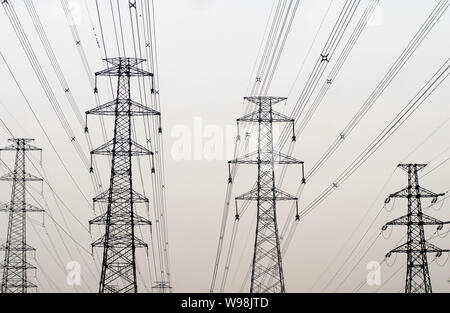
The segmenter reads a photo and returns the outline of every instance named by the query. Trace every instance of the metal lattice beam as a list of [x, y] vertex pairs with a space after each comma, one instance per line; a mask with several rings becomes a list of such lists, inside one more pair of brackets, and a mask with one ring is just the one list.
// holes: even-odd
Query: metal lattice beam
[[389, 252], [387, 257], [394, 253], [403, 253], [407, 254], [407, 268], [405, 289], [405, 293], [432, 293], [432, 287], [428, 266], [427, 253], [436, 253], [438, 258], [442, 253], [450, 251], [438, 248], [426, 241], [425, 234], [424, 225], [435, 225], [442, 229], [442, 224], [447, 224], [450, 222], [443, 222], [429, 216], [423, 214], [421, 198], [432, 198], [434, 203], [439, 196], [443, 196], [443, 194], [437, 194], [420, 187], [418, 172], [427, 166], [424, 164], [401, 164], [397, 167], [404, 169], [408, 174], [408, 187], [390, 195], [386, 202], [387, 203], [393, 198], [406, 198], [408, 202], [408, 214], [392, 221], [383, 226], [383, 230], [392, 225], [402, 225], [407, 226], [407, 242]]

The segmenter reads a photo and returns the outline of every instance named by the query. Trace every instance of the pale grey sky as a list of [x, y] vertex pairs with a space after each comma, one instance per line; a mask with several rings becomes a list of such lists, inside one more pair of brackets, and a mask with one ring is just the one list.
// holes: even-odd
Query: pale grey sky
[[[248, 95], [248, 87], [254, 79], [252, 72], [273, 2], [269, 0], [155, 0], [162, 115], [164, 126], [167, 208], [173, 285], [176, 292], [209, 292], [227, 183], [227, 149], [219, 160], [206, 160], [202, 154], [199, 160], [177, 160], [171, 150], [180, 141], [176, 130], [187, 129], [190, 133], [193, 147], [203, 147], [210, 139], [205, 131], [219, 129], [226, 133], [244, 110], [242, 98]], [[430, 169], [450, 157], [449, 137], [450, 123], [446, 123], [415, 151], [417, 146], [450, 117], [449, 92], [450, 82], [446, 81], [421, 107], [356, 173], [300, 223], [283, 262], [287, 292], [322, 291], [362, 236], [383, 205], [385, 196], [406, 186], [406, 173], [394, 169], [399, 162], [431, 162]], [[297, 143], [292, 155], [305, 161], [307, 172], [324, 152], [373, 90], [439, 1], [409, 0], [380, 0], [377, 21], [368, 25], [313, 118]], [[2, 61], [0, 65], [1, 85], [0, 116], [15, 135], [36, 138], [35, 144], [43, 148], [43, 163], [51, 184], [73, 214], [87, 227], [94, 214], [89, 205], [94, 194], [87, 171], [75, 154], [37, 80], [2, 7], [0, 14], [0, 48], [53, 142], [87, 197], [88, 202], [75, 189], [44, 136]], [[341, 173], [410, 100], [445, 61], [450, 53], [448, 34], [450, 27], [450, 12], [446, 12], [403, 69], [338, 151], [306, 186], [300, 202], [300, 210], [309, 203]], [[46, 217], [46, 229], [56, 244], [53, 248], [41, 225], [41, 215], [31, 216], [36, 223], [29, 223], [29, 241], [37, 250], [39, 292], [57, 291], [45, 278], [43, 270], [63, 292], [76, 291], [66, 283], [64, 266], [70, 261], [81, 262], [83, 283], [78, 291], [97, 291], [99, 259], [89, 257], [91, 238], [88, 233], [63, 207], [61, 216], [49, 189], [45, 186], [44, 195], [57, 222], [70, 230], [85, 251], [63, 234], [66, 250], [53, 223]], [[345, 1], [334, 0], [305, 65], [296, 79], [330, 1], [301, 0], [295, 20], [270, 90], [270, 95], [290, 97], [286, 104], [275, 108], [289, 115], [303, 87]], [[93, 95], [85, 75], [60, 3], [56, 0], [42, 0], [34, 2], [81, 112], [96, 106]], [[334, 291], [349, 272], [349, 276], [338, 291], [351, 291], [365, 280], [367, 262], [382, 260], [385, 254], [394, 247], [406, 232], [405, 228], [395, 227], [389, 239], [379, 238], [352, 272], [361, 254], [356, 254], [326, 291]], [[242, 218], [226, 291], [238, 291], [251, 260], [256, 212], [252, 206]], [[45, 72], [78, 137], [83, 139], [83, 128], [79, 126], [51, 68], [22, 1], [16, 1], [14, 5]], [[104, 69], [84, 1], [72, 0], [80, 5], [79, 31], [93, 71]], [[406, 202], [396, 201], [393, 212], [381, 211], [363, 242], [362, 251], [369, 246], [383, 224], [406, 213]], [[450, 190], [449, 174], [450, 164], [445, 163], [422, 180], [423, 186], [436, 192]], [[449, 264], [441, 268], [429, 254], [431, 278], [435, 292], [448, 292]], [[256, 168], [243, 167], [238, 171], [233, 197], [248, 191], [256, 178]], [[104, 6], [104, 28], [109, 56], [115, 55], [113, 28], [109, 21], [106, 2], [99, 0]], [[399, 292], [404, 284], [405, 267], [380, 290], [388, 292]], [[338, 50], [339, 54], [369, 1], [362, 0]], [[282, 187], [294, 194], [299, 184], [299, 170], [292, 168]], [[392, 267], [382, 265], [382, 279], [388, 279], [407, 259], [400, 254]], [[90, 129], [95, 147], [103, 143], [99, 123], [92, 121]], [[149, 286], [146, 256], [142, 250], [139, 254], [139, 270]], [[448, 202], [438, 211], [430, 210], [429, 214], [444, 220], [450, 219]], [[109, 180], [107, 158], [98, 158], [104, 185]], [[104, 79], [99, 83], [101, 102], [111, 101]], [[1, 184], [0, 201], [8, 202], [10, 192], [7, 182]], [[95, 4], [88, 1], [89, 10], [98, 34]], [[442, 248], [450, 248], [449, 237], [432, 241]], [[283, 225], [289, 206], [280, 205], [280, 224]], [[1, 217], [0, 238], [4, 240], [6, 233], [6, 218]], [[8, 136], [0, 127], [1, 145], [6, 145]], [[234, 213], [230, 211], [227, 238], [229, 239]], [[148, 170], [144, 169], [144, 183], [149, 185]], [[96, 226], [92, 233], [94, 240], [101, 234]], [[12, 165], [12, 157], [1, 154], [5, 161]], [[371, 292], [375, 287], [364, 286], [360, 291]], [[84, 140], [80, 140], [88, 158], [89, 153]], [[36, 196], [43, 201], [37, 184]], [[324, 74], [329, 74], [333, 61]], [[431, 236], [435, 229], [426, 229]], [[445, 262], [446, 255], [436, 262]], [[127, 46], [132, 51], [131, 40]]]

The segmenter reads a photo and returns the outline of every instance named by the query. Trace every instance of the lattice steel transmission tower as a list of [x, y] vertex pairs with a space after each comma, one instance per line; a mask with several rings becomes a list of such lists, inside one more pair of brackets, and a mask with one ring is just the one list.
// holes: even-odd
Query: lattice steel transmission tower
[[408, 173], [408, 187], [390, 195], [384, 203], [389, 203], [391, 198], [406, 198], [408, 201], [408, 214], [392, 221], [386, 224], [382, 230], [386, 230], [388, 226], [397, 225], [402, 225], [407, 226], [407, 242], [400, 246], [389, 252], [386, 257], [390, 257], [392, 253], [407, 253], [407, 267], [405, 293], [432, 293], [432, 288], [428, 266], [427, 253], [435, 253], [438, 258], [445, 252], [449, 252], [449, 250], [444, 250], [437, 247], [426, 241], [424, 229], [425, 225], [438, 225], [438, 230], [442, 229], [443, 225], [449, 223], [438, 220], [423, 213], [421, 199], [424, 198], [432, 198], [432, 202], [435, 203], [439, 197], [445, 194], [436, 194], [420, 186], [418, 172], [427, 166], [426, 164], [401, 164], [397, 166]]
[[12, 172], [0, 177], [1, 181], [12, 181], [11, 201], [0, 207], [0, 211], [9, 212], [7, 236], [6, 243], [0, 247], [5, 253], [3, 267], [3, 273], [1, 289], [1, 293], [27, 293], [29, 288], [36, 288], [37, 286], [29, 281], [28, 274], [28, 269], [36, 270], [36, 267], [30, 264], [27, 259], [27, 253], [36, 250], [27, 244], [27, 228], [26, 230], [27, 213], [32, 212], [43, 212], [43, 210], [32, 205], [26, 203], [26, 181], [42, 181], [42, 179], [30, 174], [26, 173], [26, 151], [41, 151], [41, 149], [29, 144], [34, 139], [9, 139], [12, 144], [0, 150], [1, 151], [16, 151], [14, 170]]
[[[110, 64], [108, 69], [95, 73], [96, 77], [101, 76], [110, 76], [118, 77], [117, 92], [117, 98], [112, 101], [87, 112], [86, 115], [107, 115], [115, 117], [114, 126], [114, 135], [113, 139], [91, 152], [91, 159], [94, 154], [112, 156], [110, 183], [109, 189], [105, 191], [93, 199], [94, 203], [101, 202], [108, 204], [106, 213], [90, 221], [90, 225], [105, 225], [105, 235], [94, 242], [91, 246], [103, 248], [103, 257], [99, 293], [136, 293], [138, 289], [136, 275], [135, 248], [148, 248], [147, 244], [135, 235], [135, 227], [142, 225], [151, 226], [151, 222], [136, 213], [136, 204], [143, 203], [148, 207], [149, 201], [146, 197], [133, 190], [132, 157], [149, 155], [153, 157], [153, 153], [132, 139], [132, 116], [140, 116], [161, 115], [156, 111], [131, 100], [130, 83], [132, 77], [153, 77], [152, 73], [143, 70], [138, 66], [146, 60], [133, 58], [110, 58], [104, 60]], [[98, 92], [97, 86], [94, 92]]]
[[[285, 288], [280, 247], [280, 241], [277, 222], [277, 201], [296, 200], [297, 213], [295, 218], [299, 219], [298, 208], [298, 198], [291, 195], [277, 188], [275, 181], [275, 164], [301, 164], [303, 175], [302, 183], [305, 183], [304, 174], [304, 163], [280, 152], [274, 151], [274, 144], [273, 123], [292, 123], [294, 133], [294, 120], [277, 112], [272, 109], [273, 105], [286, 100], [288, 98], [274, 97], [248, 97], [244, 99], [257, 105], [257, 110], [237, 120], [238, 126], [238, 138], [240, 138], [239, 131], [239, 122], [258, 123], [258, 150], [229, 162], [229, 167], [233, 164], [254, 164], [258, 166], [258, 175], [256, 188], [236, 198], [236, 218], [239, 219], [237, 204], [238, 200], [248, 200], [257, 202], [257, 223], [253, 257], [250, 293], [285, 293]], [[232, 184], [231, 170], [229, 181]], [[291, 138], [295, 141], [295, 135]]]

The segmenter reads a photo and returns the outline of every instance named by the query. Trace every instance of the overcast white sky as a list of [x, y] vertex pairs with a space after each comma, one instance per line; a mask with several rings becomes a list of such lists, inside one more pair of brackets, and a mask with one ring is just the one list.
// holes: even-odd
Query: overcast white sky
[[[253, 82], [252, 72], [274, 0], [155, 0], [162, 114], [164, 124], [166, 183], [171, 261], [174, 292], [208, 292], [212, 274], [227, 182], [227, 150], [216, 160], [205, 159], [205, 155], [195, 158], [195, 149], [210, 141], [208, 130], [221, 129], [225, 135], [243, 111], [243, 97], [248, 95], [248, 85]], [[399, 162], [430, 163], [431, 169], [450, 157], [448, 135], [450, 130], [449, 81], [446, 81], [398, 131], [351, 178], [301, 222], [284, 259], [287, 292], [322, 291], [363, 235], [380, 210], [387, 195], [406, 186], [406, 173], [394, 169]], [[343, 68], [308, 126], [298, 140], [293, 156], [304, 160], [307, 170], [314, 164], [374, 89], [438, 2], [418, 0], [381, 0], [376, 20], [365, 29]], [[345, 143], [306, 186], [300, 202], [300, 209], [308, 204], [341, 173], [408, 102], [449, 56], [450, 12], [446, 12], [410, 60]], [[67, 228], [87, 251], [83, 251], [62, 233], [67, 250], [50, 218], [46, 218], [46, 229], [41, 227], [41, 215], [32, 216], [33, 222], [29, 224], [29, 243], [37, 248], [39, 292], [57, 291], [46, 279], [52, 279], [61, 291], [75, 291], [66, 284], [64, 265], [71, 261], [78, 261], [82, 264], [83, 284], [77, 291], [93, 291], [97, 290], [99, 259], [89, 256], [91, 236], [63, 207], [61, 216], [49, 189], [44, 187], [44, 195], [56, 220]], [[305, 58], [331, 0], [302, 0], [270, 90], [271, 95], [289, 97], [288, 102], [275, 108], [288, 114], [293, 107], [345, 1], [334, 0], [309, 56]], [[0, 117], [16, 136], [33, 137], [44, 150], [43, 163], [51, 184], [70, 210], [86, 227], [94, 215], [88, 203], [75, 188], [51, 148], [2, 61], [0, 61]], [[62, 157], [89, 200], [95, 195], [87, 172], [75, 154], [42, 90], [2, 8], [0, 12], [0, 49]], [[39, 0], [34, 2], [79, 108], [83, 112], [95, 106], [93, 94], [86, 78], [60, 2], [56, 0]], [[367, 262], [382, 260], [385, 254], [396, 245], [406, 232], [406, 228], [396, 227], [388, 240], [380, 237], [353, 270], [361, 255], [357, 253], [326, 291], [334, 291], [347, 274], [352, 273], [338, 291], [351, 291], [365, 280]], [[226, 291], [238, 291], [251, 260], [256, 212], [253, 206], [242, 218]], [[83, 138], [83, 128], [79, 126], [40, 44], [23, 1], [14, 1], [14, 5], [45, 72], [78, 137]], [[93, 72], [104, 68], [89, 17], [89, 13], [98, 32], [95, 4], [89, 0], [87, 11], [84, 1], [72, 0], [80, 9], [79, 32]], [[446, 163], [422, 179], [422, 186], [437, 192], [450, 190], [450, 163]], [[363, 248], [370, 245], [384, 223], [406, 213], [406, 202], [396, 201], [392, 212], [381, 211], [363, 242]], [[440, 268], [446, 256], [433, 263], [434, 255], [429, 255], [431, 278], [435, 292], [448, 292], [449, 264]], [[237, 176], [233, 197], [250, 190], [256, 178], [256, 168], [242, 167]], [[180, 140], [179, 129], [187, 129], [192, 140], [192, 160], [178, 160], [172, 149]], [[400, 292], [404, 284], [405, 270], [404, 266], [380, 291]], [[299, 170], [292, 168], [282, 188], [294, 194], [299, 184]], [[407, 259], [400, 254], [392, 267], [382, 265], [382, 279], [389, 279]], [[339, 54], [369, 0], [362, 1], [338, 50]], [[112, 27], [105, 16], [105, 35], [110, 56], [115, 54]], [[449, 206], [445, 201], [440, 210], [430, 210], [429, 214], [444, 220], [450, 219]], [[95, 147], [103, 143], [100, 129], [94, 121], [90, 128]], [[109, 180], [107, 158], [98, 158], [104, 185]], [[139, 268], [148, 285], [145, 252], [139, 252]], [[7, 202], [10, 194], [8, 183], [1, 183], [0, 201]], [[450, 248], [449, 237], [432, 241], [442, 248]], [[0, 221], [0, 238], [4, 240], [6, 233], [6, 215]], [[99, 88], [102, 102], [111, 100], [106, 88]], [[0, 127], [0, 143], [6, 145], [8, 134]], [[13, 158], [2, 153], [3, 160], [12, 166]], [[46, 230], [54, 238], [55, 248], [47, 239]], [[103, 15], [108, 16], [106, 0], [100, 0], [104, 7]], [[364, 286], [360, 291], [371, 292], [375, 287]], [[81, 140], [87, 158], [89, 154], [85, 141]], [[95, 240], [100, 233], [98, 228], [91, 233]], [[229, 223], [231, 229], [234, 214], [230, 212]], [[280, 206], [279, 210], [288, 210], [289, 206]], [[281, 213], [281, 225], [286, 213]], [[36, 185], [38, 200], [40, 186]], [[427, 228], [429, 236], [435, 231]]]

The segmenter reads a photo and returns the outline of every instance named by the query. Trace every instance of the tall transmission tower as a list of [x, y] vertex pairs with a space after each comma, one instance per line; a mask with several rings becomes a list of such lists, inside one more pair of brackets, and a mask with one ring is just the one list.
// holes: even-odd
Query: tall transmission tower
[[[143, 70], [138, 66], [145, 61], [144, 59], [130, 58], [109, 58], [104, 60], [109, 64], [108, 69], [95, 73], [96, 77], [101, 76], [118, 77], [117, 90], [117, 98], [112, 101], [87, 112], [86, 115], [101, 115], [114, 116], [114, 138], [91, 152], [91, 159], [94, 154], [112, 156], [110, 183], [109, 189], [105, 191], [93, 199], [94, 204], [98, 202], [107, 204], [107, 209], [105, 213], [90, 221], [90, 225], [105, 225], [105, 235], [92, 243], [93, 247], [103, 247], [103, 257], [99, 293], [136, 293], [138, 289], [136, 275], [136, 259], [135, 252], [136, 248], [148, 248], [147, 243], [135, 236], [135, 227], [143, 225], [151, 226], [151, 222], [136, 213], [136, 204], [143, 203], [148, 207], [149, 201], [146, 197], [133, 190], [132, 157], [149, 155], [153, 157], [153, 153], [132, 139], [132, 116], [140, 116], [161, 115], [156, 111], [131, 100], [130, 83], [132, 77], [153, 77], [152, 73]], [[98, 92], [97, 86], [94, 92]]]
[[432, 293], [432, 288], [428, 266], [427, 253], [436, 253], [436, 257], [440, 257], [445, 252], [449, 252], [449, 250], [443, 250], [426, 241], [424, 229], [425, 225], [438, 225], [438, 230], [442, 229], [443, 225], [449, 223], [438, 220], [423, 213], [421, 199], [424, 198], [431, 198], [433, 203], [437, 202], [438, 197], [445, 195], [434, 193], [420, 186], [418, 173], [428, 165], [425, 164], [401, 164], [397, 166], [408, 173], [408, 187], [390, 195], [384, 203], [389, 203], [391, 198], [406, 198], [408, 201], [408, 214], [392, 221], [383, 226], [383, 230], [386, 230], [388, 226], [399, 225], [407, 226], [407, 242], [389, 252], [386, 257], [390, 257], [394, 253], [407, 253], [407, 267], [405, 293]]
[[1, 151], [16, 151], [14, 170], [12, 172], [0, 177], [1, 181], [12, 181], [11, 201], [0, 208], [0, 211], [9, 212], [7, 236], [6, 243], [0, 247], [5, 253], [3, 267], [3, 273], [1, 289], [1, 293], [27, 293], [29, 288], [36, 288], [37, 286], [29, 281], [28, 275], [28, 270], [36, 270], [36, 267], [30, 264], [27, 260], [27, 253], [36, 250], [27, 244], [26, 228], [27, 212], [43, 212], [43, 210], [32, 205], [26, 203], [26, 181], [42, 181], [42, 179], [27, 173], [26, 172], [26, 151], [41, 151], [41, 149], [29, 144], [34, 139], [9, 139], [12, 144], [0, 150]]
[[[238, 200], [257, 201], [257, 223], [252, 268], [250, 293], [285, 293], [285, 286], [280, 248], [280, 241], [277, 222], [277, 201], [283, 201], [292, 200], [296, 202], [297, 213], [295, 218], [299, 219], [298, 210], [298, 198], [291, 195], [277, 188], [275, 181], [275, 164], [301, 164], [303, 173], [302, 183], [305, 183], [304, 174], [304, 163], [280, 152], [274, 151], [273, 123], [292, 123], [294, 133], [294, 120], [277, 112], [272, 109], [273, 105], [286, 100], [288, 98], [274, 97], [248, 97], [244, 99], [257, 105], [257, 110], [237, 120], [238, 128], [238, 138], [240, 138], [239, 131], [239, 123], [243, 122], [252, 123], [258, 123], [258, 150], [229, 162], [229, 167], [233, 164], [254, 164], [258, 166], [258, 175], [256, 188], [236, 198], [236, 218], [239, 219], [237, 204]], [[231, 169], [229, 181], [232, 184]], [[295, 135], [291, 138], [295, 141]]]

